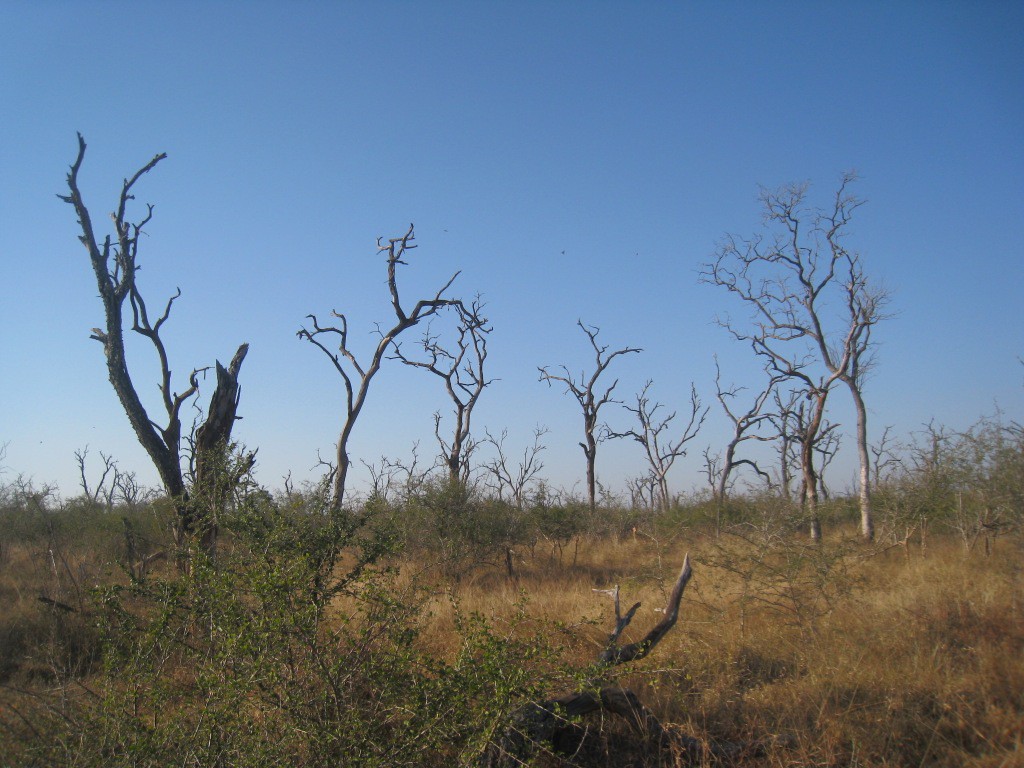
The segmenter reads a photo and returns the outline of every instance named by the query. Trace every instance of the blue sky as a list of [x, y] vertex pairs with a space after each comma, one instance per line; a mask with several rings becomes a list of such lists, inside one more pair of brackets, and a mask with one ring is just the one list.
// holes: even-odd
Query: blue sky
[[[1000, 406], [1010, 418], [1024, 418], [1024, 332], [1019, 299], [1024, 280], [1024, 45], [1024, 7], [1017, 3], [630, 3], [10, 2], [0, 4], [0, 250], [5, 269], [0, 310], [0, 443], [7, 443], [5, 479], [20, 473], [76, 491], [75, 448], [105, 451], [149, 481], [155, 478], [107, 382], [100, 344], [87, 338], [103, 314], [71, 208], [57, 200], [81, 130], [89, 144], [80, 182], [97, 221], [113, 208], [121, 180], [160, 151], [169, 155], [138, 187], [138, 199], [157, 206], [140, 254], [142, 286], [152, 305], [182, 287], [166, 336], [178, 380], [249, 341], [237, 438], [260, 449], [259, 477], [273, 487], [287, 471], [310, 478], [318, 451], [329, 456], [341, 422], [341, 384], [314, 348], [294, 338], [306, 314], [343, 310], [368, 353], [375, 321], [387, 321], [389, 308], [376, 237], [398, 235], [415, 221], [420, 246], [400, 280], [409, 299], [435, 291], [458, 269], [457, 293], [484, 295], [494, 327], [490, 373], [499, 379], [481, 401], [477, 425], [509, 430], [511, 449], [523, 447], [535, 425], [549, 426], [546, 476], [568, 488], [584, 476], [574, 403], [537, 381], [537, 365], [589, 366], [590, 356], [576, 319], [599, 326], [608, 345], [645, 348], [615, 365], [624, 399], [651, 377], [655, 398], [681, 409], [691, 382], [712, 403], [715, 353], [729, 381], [752, 382], [757, 365], [713, 323], [716, 313], [740, 311], [725, 295], [697, 282], [697, 271], [726, 233], [751, 234], [759, 228], [758, 187], [809, 180], [812, 200], [826, 204], [842, 172], [855, 168], [866, 205], [857, 212], [852, 239], [871, 276], [892, 290], [894, 317], [878, 329], [879, 365], [866, 393], [875, 435], [887, 424], [904, 436], [932, 419], [957, 429]], [[418, 439], [423, 457], [433, 456], [432, 413], [448, 405], [437, 380], [391, 364], [377, 378], [351, 447], [354, 459], [404, 458]], [[614, 488], [643, 468], [636, 446], [607, 444], [598, 458], [599, 477]], [[699, 483], [700, 450], [727, 438], [715, 410], [671, 482], [678, 491]], [[132, 347], [138, 389], [155, 404], [156, 378], [148, 350]], [[854, 445], [849, 437], [831, 480], [840, 489], [853, 478]], [[832, 418], [852, 428], [853, 417], [841, 392]], [[624, 427], [626, 413], [608, 408], [608, 421]]]

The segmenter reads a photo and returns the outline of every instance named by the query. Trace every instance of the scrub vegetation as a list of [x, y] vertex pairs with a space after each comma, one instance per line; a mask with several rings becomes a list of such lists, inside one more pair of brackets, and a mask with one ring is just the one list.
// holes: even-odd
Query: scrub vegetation
[[[879, 537], [870, 546], [860, 537], [857, 499], [833, 499], [818, 508], [827, 535], [817, 544], [806, 537], [798, 506], [774, 496], [736, 496], [723, 511], [713, 498], [678, 498], [669, 510], [600, 505], [554, 494], [539, 484], [520, 507], [477, 488], [451, 483], [445, 471], [412, 487], [401, 484], [334, 514], [328, 486], [272, 495], [243, 475], [219, 511], [220, 539], [216, 561], [196, 547], [185, 564], [153, 553], [173, 551], [174, 505], [161, 498], [127, 504], [82, 496], [65, 501], [18, 478], [4, 484], [0, 525], [0, 722], [3, 765], [420, 765], [495, 764], [664, 766], [690, 764], [768, 765], [1005, 766], [1019, 764], [1024, 706], [1024, 543], [1020, 529], [1024, 484], [1024, 439], [1019, 428], [988, 420], [961, 434], [935, 429], [878, 485]], [[650, 720], [630, 719], [609, 706], [559, 724], [557, 736], [505, 764], [487, 750], [522, 719], [523, 708], [601, 687], [629, 692]], [[657, 621], [687, 551], [694, 568], [677, 624], [645, 658], [614, 667], [599, 662], [617, 615], [608, 591], [641, 604], [620, 642], [637, 641]]]
[[[247, 343], [242, 343], [200, 409], [200, 367], [176, 385], [162, 331], [181, 290], [147, 313], [137, 253], [154, 207], [135, 208], [136, 187], [166, 157], [160, 154], [124, 182], [107, 236], [97, 229], [77, 185], [87, 146], [81, 136], [62, 199], [74, 207], [102, 303], [104, 322], [90, 337], [101, 344], [114, 391], [160, 479], [161, 489], [147, 489], [111, 455], [77, 452], [82, 492], [71, 499], [5, 469], [0, 446], [0, 766], [680, 766], [1007, 766], [1024, 764], [1024, 426], [997, 414], [959, 432], [934, 423], [900, 444], [885, 430], [870, 443], [864, 387], [890, 296], [867, 278], [865, 260], [848, 243], [848, 226], [860, 205], [849, 173], [824, 209], [809, 205], [806, 185], [763, 192], [764, 232], [725, 240], [700, 277], [749, 314], [718, 319], [728, 336], [750, 348], [764, 376], [754, 388], [726, 382], [716, 364], [715, 397], [734, 433], [703, 450], [707, 493], [673, 493], [668, 470], [691, 450], [709, 414], [693, 382], [681, 415], [653, 397], [654, 383], [621, 400], [611, 371], [639, 358], [640, 348], [607, 344], [598, 327], [579, 322], [593, 357], [589, 371], [553, 365], [538, 368], [539, 379], [573, 397], [583, 418], [584, 497], [552, 487], [544, 480], [544, 426], [520, 455], [501, 433], [474, 428], [474, 408], [494, 378], [487, 361], [491, 326], [482, 300], [452, 295], [456, 274], [425, 298], [409, 299], [398, 279], [417, 245], [414, 229], [377, 243], [387, 274], [388, 321], [376, 324], [380, 341], [369, 357], [352, 352], [345, 312], [309, 316], [298, 334], [332, 364], [344, 388], [337, 448], [317, 484], [268, 490], [255, 481], [256, 451], [232, 442]], [[411, 366], [446, 388], [452, 411], [434, 416], [437, 458], [367, 462], [347, 450], [375, 376], [388, 364]], [[840, 425], [829, 421], [830, 394], [847, 391], [856, 405], [857, 488], [830, 494], [825, 475], [840, 446]], [[640, 446], [650, 467], [618, 498], [598, 478], [598, 446], [624, 437]], [[125, 333], [140, 334], [155, 357], [160, 405], [144, 405], [145, 365], [125, 357]], [[360, 498], [347, 485], [354, 460], [369, 469], [372, 490]], [[601, 421], [616, 405], [632, 417], [625, 428]], [[180, 419], [185, 404], [198, 413], [190, 429]]]

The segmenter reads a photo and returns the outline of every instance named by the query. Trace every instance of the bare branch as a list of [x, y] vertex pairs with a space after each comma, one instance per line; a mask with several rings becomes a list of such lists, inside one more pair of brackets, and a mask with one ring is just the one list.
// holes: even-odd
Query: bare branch
[[620, 647], [615, 644], [621, 632], [629, 622], [639, 607], [640, 603], [634, 605], [625, 618], [617, 620], [616, 630], [610, 636], [608, 645], [599, 657], [601, 662], [610, 666], [623, 664], [646, 657], [676, 623], [683, 593], [692, 575], [689, 554], [687, 554], [666, 605], [662, 619], [639, 641]]
[[546, 367], [539, 367], [539, 380], [550, 385], [556, 381], [566, 385], [566, 393], [571, 393], [580, 405], [584, 423], [584, 442], [579, 443], [586, 458], [588, 492], [591, 511], [596, 510], [596, 463], [597, 447], [600, 437], [597, 432], [598, 418], [601, 407], [611, 402], [619, 402], [612, 399], [612, 394], [619, 380], [613, 382], [599, 398], [595, 394], [595, 388], [600, 377], [615, 358], [626, 354], [642, 352], [640, 348], [627, 347], [608, 353], [608, 345], [598, 345], [597, 338], [600, 331], [597, 327], [584, 325], [580, 319], [577, 324], [586, 335], [595, 355], [595, 369], [589, 377], [582, 371], [578, 377], [573, 377], [566, 366], [560, 366], [565, 375], [554, 374]]
[[[455, 273], [432, 298], [418, 301], [411, 311], [406, 311], [401, 302], [396, 266], [408, 264], [404, 259], [407, 253], [417, 247], [414, 243], [414, 228], [411, 224], [403, 236], [389, 239], [385, 244], [380, 237], [377, 241], [378, 253], [386, 253], [388, 288], [396, 323], [388, 330], [379, 330], [380, 338], [367, 365], [361, 365], [349, 345], [348, 323], [344, 314], [333, 310], [332, 315], [341, 321], [340, 326], [320, 326], [315, 315], [307, 315], [313, 329], [302, 327], [297, 333], [298, 338], [307, 340], [319, 349], [330, 361], [345, 383], [346, 400], [342, 426], [336, 448], [336, 461], [332, 485], [332, 508], [337, 511], [342, 508], [347, 477], [351, 462], [347, 449], [349, 439], [366, 400], [371, 382], [379, 370], [387, 352], [395, 343], [400, 334], [446, 307], [451, 306], [465, 310], [462, 300], [445, 298], [444, 294], [454, 282], [459, 273]], [[320, 337], [329, 338], [333, 336], [338, 348], [336, 352]], [[345, 368], [350, 365], [356, 375], [352, 376]]]
[[[111, 216], [114, 234], [105, 236], [102, 245], [98, 242], [92, 220], [79, 189], [78, 177], [85, 155], [86, 143], [79, 133], [77, 157], [67, 176], [69, 194], [57, 196], [74, 207], [82, 233], [78, 238], [87, 249], [105, 314], [105, 328], [92, 328], [91, 338], [102, 342], [111, 383], [139, 441], [156, 467], [165, 490], [178, 504], [179, 518], [177, 530], [180, 537], [190, 529], [192, 512], [189, 505], [181, 463], [181, 405], [198, 392], [198, 374], [207, 369], [195, 369], [189, 377], [189, 385], [180, 395], [172, 390], [172, 373], [166, 348], [159, 332], [169, 317], [174, 302], [181, 294], [180, 288], [169, 299], [155, 323], [150, 321], [145, 302], [137, 284], [139, 241], [153, 215], [153, 205], [147, 205], [145, 213], [136, 222], [128, 219], [129, 202], [135, 199], [133, 191], [139, 180], [167, 156], [162, 152], [124, 181], [115, 211]], [[126, 361], [123, 323], [124, 304], [127, 299], [132, 310], [132, 330], [147, 338], [157, 355], [160, 371], [159, 384], [166, 421], [162, 426], [151, 418], [138, 395]]]

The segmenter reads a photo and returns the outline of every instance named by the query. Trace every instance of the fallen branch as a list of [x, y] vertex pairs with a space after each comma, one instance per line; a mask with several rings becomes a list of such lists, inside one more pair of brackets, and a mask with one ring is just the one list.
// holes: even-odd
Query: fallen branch
[[526, 764], [537, 750], [545, 747], [561, 752], [575, 727], [574, 719], [597, 712], [607, 712], [624, 718], [637, 732], [666, 746], [672, 744], [691, 761], [699, 760], [705, 753], [720, 754], [722, 750], [706, 747], [698, 739], [668, 731], [631, 690], [607, 684], [601, 678], [601, 673], [612, 667], [646, 657], [675, 625], [683, 592], [693, 574], [687, 554], [664, 610], [664, 616], [640, 641], [619, 647], [618, 640], [639, 609], [640, 603], [634, 604], [624, 617], [620, 611], [618, 586], [613, 590], [597, 590], [613, 596], [615, 603], [616, 625], [598, 658], [597, 675], [580, 690], [544, 701], [527, 704], [515, 713], [509, 726], [488, 745], [477, 764], [486, 768], [504, 768]]

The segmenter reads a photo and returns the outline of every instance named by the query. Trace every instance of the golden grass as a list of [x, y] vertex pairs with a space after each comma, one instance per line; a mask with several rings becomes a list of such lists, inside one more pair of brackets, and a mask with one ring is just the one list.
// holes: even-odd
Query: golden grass
[[[663, 722], [705, 740], [732, 743], [782, 737], [766, 754], [740, 765], [1007, 768], [1024, 764], [1024, 549], [1019, 539], [1000, 540], [992, 556], [964, 552], [958, 541], [933, 536], [925, 558], [917, 549], [881, 551], [829, 541], [824, 550], [833, 568], [818, 590], [797, 565], [783, 581], [738, 576], [753, 555], [753, 544], [694, 534], [667, 542], [641, 538], [581, 541], [575, 560], [569, 550], [560, 558], [539, 546], [535, 554], [519, 553], [514, 582], [499, 567], [481, 567], [448, 584], [429, 563], [400, 563], [399, 586], [432, 585], [418, 640], [426, 651], [447, 658], [457, 649], [456, 612], [483, 614], [497, 631], [543, 634], [576, 666], [592, 663], [614, 623], [612, 600], [592, 590], [620, 584], [624, 611], [637, 600], [643, 604], [621, 642], [637, 640], [657, 621], [686, 550], [692, 553], [695, 575], [685, 594], [679, 623], [648, 658], [619, 671], [621, 682], [634, 690]], [[98, 559], [68, 543], [56, 568], [41, 545], [7, 544], [0, 560], [0, 676], [18, 686], [45, 685], [55, 662], [86, 672], [97, 643], [84, 622], [38, 601], [40, 594], [69, 603], [78, 598], [69, 575], [98, 579], [103, 566]], [[651, 755], [638, 764], [671, 765]], [[765, 602], [759, 590], [771, 590], [772, 602]], [[11, 692], [0, 689], [0, 708]], [[607, 724], [609, 734], [622, 726]]]
[[[704, 555], [722, 557], [714, 539], [700, 537], [690, 542], [695, 574], [686, 594], [679, 623], [651, 655], [621, 677], [662, 720], [703, 739], [731, 743], [785, 737], [752, 765], [895, 766], [1024, 766], [1024, 629], [1021, 545], [1005, 540], [993, 557], [965, 553], [957, 541], [932, 540], [926, 559], [913, 549], [908, 559], [899, 549], [882, 552], [855, 547], [842, 556], [850, 591], [799, 620], [791, 608], [754, 604], [741, 616], [741, 586], [735, 576], [703, 563]], [[668, 552], [650, 541], [584, 541], [575, 567], [561, 566], [542, 555], [523, 566], [516, 584], [492, 569], [462, 580], [456, 591], [461, 610], [481, 612], [495, 622], [510, 621], [521, 595], [526, 597], [530, 617], [575, 625], [577, 638], [568, 651], [578, 665], [592, 661], [614, 623], [611, 599], [591, 590], [621, 583], [624, 612], [637, 599], [643, 604], [622, 642], [638, 639], [656, 622], [687, 545], [676, 541]], [[435, 599], [423, 640], [442, 653], [452, 638], [451, 601]], [[817, 598], [797, 590], [793, 600]]]

